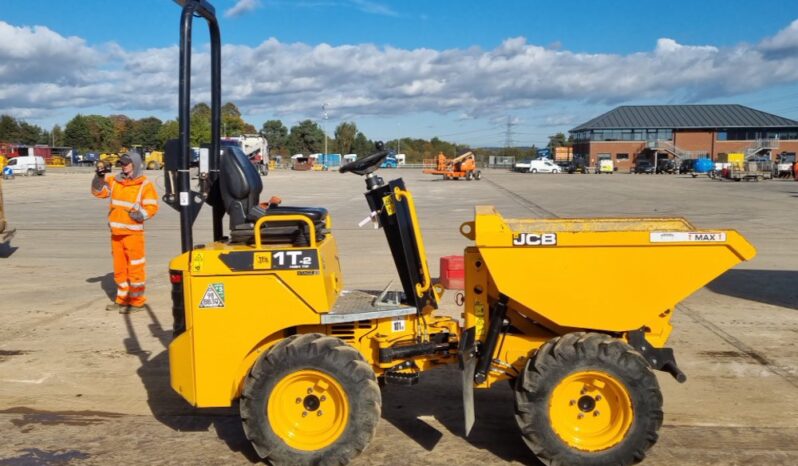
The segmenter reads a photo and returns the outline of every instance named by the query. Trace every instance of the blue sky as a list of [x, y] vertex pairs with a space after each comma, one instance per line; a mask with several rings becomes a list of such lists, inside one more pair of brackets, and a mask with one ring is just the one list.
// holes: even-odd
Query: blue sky
[[[352, 120], [370, 139], [437, 136], [465, 144], [497, 146], [506, 143], [508, 121], [512, 123], [511, 138], [517, 144], [545, 144], [547, 135], [568, 129], [620, 104], [739, 103], [798, 120], [798, 21], [798, 1], [571, 1], [565, 2], [519, 1], [488, 2], [341, 0], [280, 1], [258, 0], [217, 0], [216, 7], [225, 44], [223, 98], [238, 104], [247, 120], [259, 127], [267, 119], [280, 118], [289, 126], [303, 119], [321, 119], [321, 105], [327, 103], [329, 131], [342, 120]], [[141, 0], [134, 2], [0, 0], [0, 70], [0, 111], [46, 127], [64, 123], [77, 112], [173, 118], [176, 112], [178, 6], [169, 0]], [[200, 29], [195, 43], [196, 63], [201, 67], [207, 57], [205, 29]], [[208, 91], [200, 73], [195, 81], [198, 99]]]

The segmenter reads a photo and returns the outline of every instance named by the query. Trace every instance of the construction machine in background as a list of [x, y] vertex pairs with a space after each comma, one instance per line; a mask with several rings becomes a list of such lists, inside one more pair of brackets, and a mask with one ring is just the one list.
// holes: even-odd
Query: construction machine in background
[[477, 168], [475, 155], [470, 151], [452, 159], [448, 159], [441, 151], [438, 156], [435, 162], [435, 168], [422, 170], [424, 174], [442, 175], [444, 180], [458, 179], [463, 178], [469, 181], [481, 179], [481, 171]]
[[[343, 165], [339, 171], [363, 176], [368, 220], [383, 230], [402, 290], [346, 290], [331, 216], [324, 207], [290, 207], [261, 204], [262, 180], [240, 147], [220, 145], [221, 85], [221, 40], [213, 7], [204, 0], [183, 0], [179, 106], [180, 140], [167, 145], [165, 202], [180, 212], [181, 253], [168, 264], [174, 322], [169, 354], [170, 386], [193, 406], [203, 408], [239, 406], [244, 432], [258, 454], [275, 465], [346, 464], [370, 444], [380, 420], [382, 397], [379, 384], [413, 385], [426, 371], [446, 364], [460, 367], [466, 437], [475, 421], [474, 391], [510, 381], [515, 394], [515, 417], [524, 441], [534, 453], [549, 464], [590, 465], [625, 465], [641, 460], [656, 440], [663, 419], [661, 391], [654, 370], [664, 371], [685, 382], [671, 349], [666, 347], [677, 303], [734, 265], [755, 256], [755, 249], [735, 230], [698, 229], [681, 218], [505, 219], [491, 206], [476, 206], [473, 219], [458, 227], [470, 244], [464, 249], [463, 323], [438, 311], [443, 288], [431, 277], [413, 193], [401, 178], [385, 181], [376, 171], [388, 154], [379, 144], [376, 153]], [[193, 18], [205, 18], [211, 30], [211, 139], [206, 167], [192, 187], [188, 169], [190, 158], [190, 41]], [[585, 280], [578, 294], [572, 290], [574, 276], [658, 276], [671, 276], [668, 288], [653, 280], [617, 282], [610, 291], [602, 280]], [[194, 243], [193, 224], [204, 202], [211, 206], [212, 240], [201, 244]]]
[[250, 161], [256, 168], [259, 174], [264, 176], [268, 175], [269, 169], [268, 143], [265, 137], [258, 134], [246, 134], [234, 137], [226, 137], [222, 138], [222, 146], [232, 145], [236, 145], [241, 148]]

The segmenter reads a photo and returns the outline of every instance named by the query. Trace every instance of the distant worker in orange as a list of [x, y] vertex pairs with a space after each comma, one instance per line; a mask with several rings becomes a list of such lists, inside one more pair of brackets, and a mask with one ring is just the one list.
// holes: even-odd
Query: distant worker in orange
[[145, 253], [144, 222], [154, 216], [158, 210], [157, 193], [153, 184], [142, 172], [142, 158], [137, 152], [129, 151], [120, 158], [121, 171], [118, 175], [109, 174], [110, 168], [98, 163], [96, 174], [91, 183], [92, 194], [99, 198], [111, 198], [108, 221], [111, 232], [112, 253], [114, 266], [114, 280], [117, 286], [115, 302], [106, 306], [106, 311], [117, 311], [124, 314], [143, 310], [146, 301], [145, 294], [146, 275], [145, 270], [146, 260]]

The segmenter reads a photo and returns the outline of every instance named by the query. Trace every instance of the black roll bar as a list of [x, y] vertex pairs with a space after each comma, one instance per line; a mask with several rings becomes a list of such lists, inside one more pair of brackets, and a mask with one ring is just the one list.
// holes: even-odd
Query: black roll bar
[[[180, 156], [177, 183], [178, 187], [182, 253], [193, 249], [193, 234], [192, 227], [195, 216], [192, 212], [193, 193], [190, 188], [190, 153], [191, 57], [192, 24], [194, 16], [205, 18], [209, 28], [211, 45], [211, 135], [209, 161], [209, 181], [212, 186], [218, 177], [218, 163], [220, 151], [221, 93], [221, 44], [220, 31], [214, 8], [207, 0], [175, 0], [182, 8], [180, 31], [179, 100], [178, 118], [179, 124]], [[213, 231], [214, 241], [221, 241], [223, 234], [222, 225], [223, 209], [219, 202], [212, 202], [213, 214]]]

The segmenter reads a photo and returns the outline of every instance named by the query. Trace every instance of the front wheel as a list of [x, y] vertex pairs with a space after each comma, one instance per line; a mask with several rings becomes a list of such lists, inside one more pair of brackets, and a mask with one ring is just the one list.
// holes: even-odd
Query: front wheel
[[633, 464], [643, 459], [647, 451], [657, 440], [663, 417], [661, 392], [654, 374], [643, 357], [625, 342], [604, 334], [590, 333], [572, 333], [546, 342], [528, 362], [524, 371], [517, 379], [515, 386], [516, 418], [526, 443], [533, 452], [548, 464], [555, 465], [578, 464], [588, 466]]
[[474, 173], [474, 179], [476, 180], [480, 180], [481, 178], [481, 172], [480, 170], [476, 170]]
[[256, 362], [248, 376], [240, 404], [240, 410], [245, 434], [259, 455], [277, 465], [346, 464], [368, 445], [375, 432], [380, 417], [381, 396], [374, 372], [359, 352], [339, 339], [318, 334], [294, 335], [280, 342], [267, 352]]

